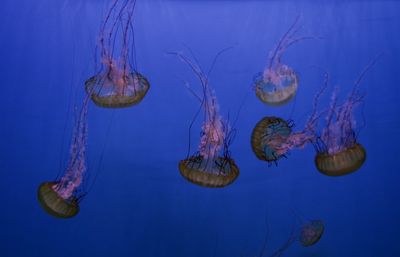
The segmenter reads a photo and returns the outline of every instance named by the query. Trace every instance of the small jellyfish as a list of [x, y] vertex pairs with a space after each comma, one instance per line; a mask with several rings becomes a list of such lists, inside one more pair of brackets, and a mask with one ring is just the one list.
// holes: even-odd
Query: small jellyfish
[[357, 141], [356, 124], [356, 120], [354, 114], [354, 109], [364, 101], [364, 95], [359, 90], [360, 83], [367, 72], [375, 63], [380, 56], [378, 56], [365, 68], [353, 86], [352, 90], [348, 97], [342, 104], [338, 104], [337, 97], [337, 90], [334, 91], [331, 98], [331, 103], [325, 119], [325, 125], [320, 135], [314, 143], [317, 153], [315, 159], [315, 164], [318, 170], [323, 174], [330, 176], [342, 176], [356, 171], [362, 166], [366, 159], [366, 149]]
[[[191, 156], [179, 162], [179, 169], [182, 176], [189, 181], [200, 186], [215, 188], [228, 186], [235, 181], [239, 174], [239, 169], [230, 155], [229, 148], [232, 138], [233, 131], [228, 124], [228, 122], [223, 120], [219, 113], [219, 108], [214, 91], [210, 88], [208, 76], [210, 72], [206, 75], [200, 66], [181, 53], [170, 53], [179, 57], [180, 60], [187, 64], [199, 79], [202, 87], [202, 92], [201, 96], [189, 88], [191, 92], [195, 95], [200, 102], [205, 114], [203, 124], [201, 128], [201, 132], [200, 143], [198, 148], [198, 152]], [[214, 64], [216, 59], [222, 51], [215, 57]]]
[[85, 83], [85, 88], [94, 103], [100, 107], [115, 108], [119, 108], [128, 107], [140, 103], [145, 96], [150, 87], [148, 80], [141, 74], [137, 71], [135, 47], [135, 41], [133, 27], [133, 15], [136, 3], [136, 0], [114, 0], [101, 27], [99, 35], [99, 44], [96, 48], [96, 58], [98, 48], [101, 62], [100, 68], [96, 75], [88, 79]]
[[292, 130], [294, 123], [292, 120], [287, 121], [278, 117], [269, 116], [265, 117], [258, 122], [253, 130], [251, 137], [251, 143], [252, 149], [258, 159], [271, 163], [277, 164], [277, 161], [281, 158], [286, 156], [291, 149], [298, 148], [304, 148], [309, 143], [315, 142], [316, 134], [316, 128], [320, 114], [317, 113], [318, 101], [323, 91], [326, 87], [326, 86], [315, 96], [313, 104], [313, 110], [303, 130], [294, 132]]
[[324, 231], [324, 224], [322, 220], [312, 220], [308, 223], [303, 225], [301, 229], [300, 236], [299, 240], [302, 245], [306, 247], [311, 246], [317, 243], [320, 239], [321, 238]]
[[70, 218], [76, 215], [79, 211], [79, 202], [83, 195], [78, 195], [78, 189], [82, 183], [83, 177], [86, 170], [86, 156], [87, 134], [87, 115], [89, 98], [86, 96], [82, 107], [75, 122], [70, 151], [69, 161], [65, 173], [61, 178], [51, 182], [45, 182], [40, 185], [37, 193], [39, 202], [45, 211], [51, 215], [60, 218]]
[[[321, 238], [323, 234], [324, 230], [324, 224], [322, 220], [312, 220], [302, 224], [299, 228], [297, 224], [294, 226], [290, 235], [286, 242], [271, 254], [269, 257], [275, 257], [282, 256], [294, 243], [298, 242], [304, 247], [308, 247], [316, 244]], [[258, 256], [260, 257], [264, 256], [266, 251], [266, 247], [268, 243], [268, 238], [266, 237], [264, 244], [260, 253]]]
[[297, 32], [302, 28], [299, 26], [300, 16], [298, 16], [287, 32], [283, 36], [278, 43], [275, 49], [270, 52], [269, 63], [265, 70], [256, 77], [254, 82], [256, 95], [260, 100], [266, 104], [273, 106], [279, 106], [287, 103], [294, 97], [297, 91], [299, 80], [297, 75], [291, 67], [281, 63], [282, 56], [289, 47], [303, 40], [313, 38], [315, 37], [296, 37]]

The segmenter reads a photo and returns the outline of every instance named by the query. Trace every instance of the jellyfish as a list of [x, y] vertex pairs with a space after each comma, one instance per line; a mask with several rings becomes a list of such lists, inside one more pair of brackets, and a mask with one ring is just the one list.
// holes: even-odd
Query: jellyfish
[[363, 96], [353, 92], [340, 107], [337, 104], [337, 95], [334, 91], [332, 95], [331, 105], [326, 120], [326, 125], [323, 129], [320, 137], [316, 144], [317, 153], [315, 159], [315, 164], [318, 170], [323, 174], [330, 176], [339, 176], [349, 174], [357, 170], [362, 166], [366, 159], [366, 153], [365, 149], [357, 140], [356, 134], [354, 130], [355, 124], [353, 113], [353, 109], [363, 100]]
[[330, 106], [325, 119], [325, 125], [314, 144], [317, 153], [315, 157], [315, 164], [317, 168], [322, 174], [330, 176], [342, 176], [356, 171], [362, 166], [366, 159], [366, 149], [357, 141], [356, 124], [356, 120], [354, 114], [354, 109], [364, 102], [364, 95], [360, 92], [359, 88], [363, 78], [376, 62], [380, 55], [373, 59], [362, 72], [354, 84], [351, 92], [342, 104], [339, 104], [337, 98], [337, 89], [332, 93]]
[[321, 238], [325, 228], [324, 224], [322, 220], [311, 220], [310, 222], [303, 225], [301, 229], [300, 234], [299, 240], [301, 244], [305, 247], [311, 246], [317, 243], [320, 239]]
[[[294, 243], [299, 242], [301, 246], [305, 247], [309, 247], [315, 245], [321, 238], [324, 232], [325, 227], [322, 220], [311, 220], [306, 222], [299, 227], [294, 226], [291, 233], [285, 243], [272, 253], [269, 257], [278, 257], [283, 255]], [[268, 241], [266, 237], [262, 250], [258, 256], [259, 257], [264, 257]]]
[[304, 148], [309, 143], [315, 142], [316, 138], [316, 132], [318, 121], [320, 114], [318, 111], [318, 101], [327, 86], [326, 82], [323, 87], [314, 98], [313, 105], [313, 110], [303, 130], [293, 132], [294, 122], [291, 120], [285, 120], [279, 117], [269, 116], [264, 117], [257, 123], [252, 132], [251, 139], [251, 143], [252, 149], [258, 159], [268, 162], [269, 164], [273, 163], [277, 164], [277, 161], [283, 157], [286, 158], [289, 151], [295, 148]]
[[[200, 81], [202, 92], [201, 96], [197, 94], [190, 88], [189, 89], [197, 98], [201, 102], [200, 106], [204, 111], [204, 118], [201, 131], [200, 143], [198, 147], [198, 151], [193, 155], [189, 156], [185, 159], [179, 162], [179, 166], [180, 174], [187, 180], [197, 185], [213, 188], [218, 188], [227, 186], [235, 181], [239, 174], [239, 169], [230, 155], [229, 147], [232, 141], [233, 131], [230, 127], [227, 121], [223, 120], [219, 112], [219, 108], [215, 93], [209, 85], [208, 75], [202, 69], [197, 62], [194, 62], [184, 55], [180, 53], [170, 53], [177, 56], [183, 62], [188, 65]], [[214, 63], [217, 58], [222, 51], [215, 57]]]
[[84, 174], [86, 170], [86, 157], [87, 135], [87, 117], [89, 97], [86, 97], [74, 125], [72, 140], [70, 147], [70, 154], [68, 164], [64, 175], [55, 181], [45, 182], [40, 185], [37, 192], [40, 205], [47, 213], [55, 217], [62, 218], [70, 218], [78, 214], [79, 210], [79, 202], [82, 198], [83, 194], [79, 195], [78, 190], [82, 183]]
[[294, 97], [297, 91], [299, 81], [298, 76], [292, 68], [286, 65], [281, 63], [281, 59], [285, 51], [291, 46], [303, 40], [315, 38], [310, 36], [304, 37], [296, 37], [297, 32], [302, 28], [299, 26], [300, 16], [298, 16], [294, 22], [280, 40], [275, 48], [270, 53], [269, 61], [268, 65], [263, 72], [256, 76], [254, 83], [256, 95], [261, 101], [268, 105], [275, 106], [279, 106], [287, 103]]
[[137, 70], [135, 47], [135, 41], [133, 27], [133, 15], [136, 4], [136, 0], [114, 0], [101, 27], [99, 34], [99, 41], [95, 55], [97, 59], [97, 49], [99, 49], [99, 53], [101, 64], [97, 74], [90, 78], [85, 83], [85, 88], [92, 100], [97, 106], [109, 108], [119, 108], [128, 107], [140, 103], [145, 96], [150, 87], [149, 81], [141, 74]]

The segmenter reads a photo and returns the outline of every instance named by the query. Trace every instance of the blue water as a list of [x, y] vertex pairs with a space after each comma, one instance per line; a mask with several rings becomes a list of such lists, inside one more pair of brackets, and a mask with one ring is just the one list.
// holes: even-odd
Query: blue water
[[[0, 83], [1, 87], [0, 160], [0, 257], [34, 256], [43, 257], [105, 257], [146, 256], [191, 257], [256, 256], [262, 247], [264, 238], [268, 234], [267, 257], [287, 240], [297, 216], [325, 221], [326, 230], [320, 242], [306, 249], [295, 243], [283, 256], [337, 257], [342, 256], [385, 257], [400, 256], [399, 156], [400, 132], [400, 75], [400, 2], [389, 1], [138, 1], [135, 17], [136, 42], [139, 71], [149, 79], [152, 86], [142, 104], [128, 109], [112, 110], [89, 106], [88, 173], [98, 176], [91, 190], [81, 203], [81, 213], [69, 220], [55, 219], [43, 211], [37, 201], [37, 188], [40, 183], [53, 179], [66, 165], [73, 121], [74, 107], [82, 102], [84, 81], [93, 74], [95, 45], [99, 26], [109, 2], [100, 0], [3, 0], [0, 9]], [[383, 51], [383, 56], [365, 77], [360, 89], [367, 94], [363, 108], [366, 123], [358, 138], [368, 151], [367, 161], [357, 173], [333, 179], [318, 173], [313, 162], [315, 152], [311, 145], [302, 150], [294, 150], [288, 158], [271, 167], [255, 158], [250, 146], [250, 134], [256, 123], [267, 114], [295, 120], [297, 129], [301, 129], [311, 110], [311, 99], [323, 83], [323, 73], [314, 66], [327, 70], [331, 77], [329, 90], [338, 85], [342, 96], [347, 94], [358, 75], [371, 59]], [[234, 46], [221, 56], [210, 78], [218, 98], [222, 115], [234, 117], [243, 103], [236, 126], [237, 134], [230, 150], [241, 172], [237, 181], [225, 189], [207, 189], [190, 184], [179, 175], [177, 162], [186, 157], [189, 125], [199, 103], [184, 87], [182, 79], [187, 80], [195, 90], [201, 89], [190, 70], [175, 57], [167, 55], [168, 51], [186, 51], [185, 44], [191, 48], [204, 68], [209, 67], [215, 54], [221, 49]], [[276, 108], [266, 106], [257, 99], [251, 87], [253, 76], [265, 68], [268, 53], [299, 14], [303, 16], [303, 28], [299, 35], [316, 35], [324, 38], [300, 43], [286, 52], [283, 61], [297, 71], [300, 81], [297, 97], [285, 106]], [[194, 125], [192, 150], [196, 148], [201, 122]], [[357, 113], [360, 126], [362, 116], [360, 108]], [[321, 102], [327, 107], [329, 94]]]

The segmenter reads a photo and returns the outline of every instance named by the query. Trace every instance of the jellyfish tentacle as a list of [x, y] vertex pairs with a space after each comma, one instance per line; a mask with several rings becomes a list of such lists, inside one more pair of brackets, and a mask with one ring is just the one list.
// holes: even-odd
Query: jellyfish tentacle
[[296, 242], [297, 238], [296, 232], [293, 228], [290, 236], [284, 244], [277, 250], [269, 257], [278, 257], [282, 256], [285, 251], [295, 242]]
[[112, 5], [108, 12], [104, 21], [101, 27], [100, 32], [100, 40], [99, 38], [101, 49], [101, 55], [102, 57], [106, 56], [106, 48], [104, 45], [104, 35], [106, 28], [107, 25], [112, 13], [116, 7], [119, 1], [120, 0], [115, 0]]
[[361, 73], [357, 79], [354, 84], [353, 89], [351, 93], [351, 97], [355, 96], [362, 81], [368, 72], [375, 66], [377, 62], [384, 54], [383, 52], [381, 53], [380, 53], [374, 58], [370, 61]]
[[209, 69], [207, 73], [207, 77], [209, 77], [211, 74], [217, 62], [219, 57], [224, 53], [232, 49], [234, 47], [232, 46], [225, 48], [218, 52], [215, 56]]
[[198, 100], [199, 100], [200, 104], [202, 102], [202, 98], [190, 87], [189, 82], [188, 82], [184, 80], [182, 80], [183, 83], [187, 90]]
[[281, 50], [283, 43], [284, 45], [286, 41], [288, 36], [289, 36], [293, 29], [295, 28], [299, 21], [301, 16], [299, 15], [298, 15], [295, 20], [294, 22], [285, 33], [282, 37], [278, 43], [278, 44], [273, 53], [270, 59], [269, 69], [272, 69], [273, 64], [277, 55], [278, 55]]
[[56, 184], [53, 189], [56, 189], [58, 194], [65, 199], [69, 199], [72, 195], [76, 188], [79, 187], [82, 181], [82, 176], [86, 169], [85, 161], [86, 155], [87, 133], [87, 122], [88, 100], [87, 96], [84, 101], [83, 106], [80, 113], [80, 117], [78, 122], [75, 126], [72, 143], [70, 149], [70, 159], [66, 170], [67, 170], [66, 174], [61, 178], [60, 182]]

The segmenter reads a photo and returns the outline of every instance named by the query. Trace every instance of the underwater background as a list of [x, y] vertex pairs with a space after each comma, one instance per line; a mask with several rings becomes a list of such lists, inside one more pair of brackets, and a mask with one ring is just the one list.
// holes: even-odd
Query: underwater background
[[[400, 140], [400, 75], [400, 1], [158, 1], [138, 0], [134, 20], [138, 68], [150, 81], [151, 87], [143, 102], [134, 107], [116, 110], [99, 108], [90, 103], [89, 111], [88, 173], [97, 176], [88, 194], [80, 204], [81, 212], [72, 219], [57, 219], [44, 212], [37, 201], [37, 187], [44, 181], [50, 181], [65, 169], [73, 124], [75, 105], [79, 106], [84, 93], [84, 81], [94, 73], [94, 53], [99, 27], [110, 2], [103, 0], [3, 0], [0, 9], [0, 73], [1, 77], [0, 126], [0, 257], [32, 256], [49, 257], [95, 256], [120, 257], [130, 256], [145, 257], [150, 256], [189, 257], [258, 256], [268, 234], [267, 257], [286, 241], [298, 216], [308, 219], [323, 219], [326, 231], [317, 245], [307, 248], [295, 244], [281, 256], [337, 257], [342, 256], [385, 257], [400, 256], [399, 150]], [[312, 146], [292, 151], [288, 157], [271, 166], [257, 159], [251, 149], [250, 138], [253, 127], [263, 116], [272, 115], [294, 120], [297, 128], [302, 128], [312, 109], [311, 101], [323, 82], [323, 73], [314, 67], [320, 67], [330, 73], [330, 86], [321, 103], [327, 107], [333, 87], [339, 86], [342, 98], [347, 95], [360, 73], [373, 58], [384, 53], [362, 82], [361, 91], [366, 93], [365, 102], [357, 111], [358, 121], [365, 117], [365, 126], [361, 129], [358, 139], [367, 150], [367, 160], [358, 172], [342, 177], [327, 177], [317, 171], [314, 164], [315, 151]], [[166, 52], [193, 50], [203, 68], [208, 69], [218, 51], [233, 46], [219, 58], [210, 78], [210, 84], [215, 90], [223, 117], [238, 117], [235, 140], [230, 149], [241, 173], [238, 179], [230, 186], [220, 189], [203, 188], [187, 182], [179, 173], [177, 165], [187, 154], [189, 125], [198, 108], [198, 102], [186, 89], [181, 79], [187, 80], [196, 91], [201, 88], [191, 71], [176, 58]], [[296, 98], [283, 107], [270, 107], [258, 100], [252, 87], [254, 75], [263, 70], [267, 62], [268, 53], [299, 14], [303, 15], [301, 35], [316, 35], [323, 39], [302, 42], [286, 51], [283, 61], [298, 73], [300, 81]], [[192, 152], [198, 144], [201, 122], [197, 121], [193, 127]]]

